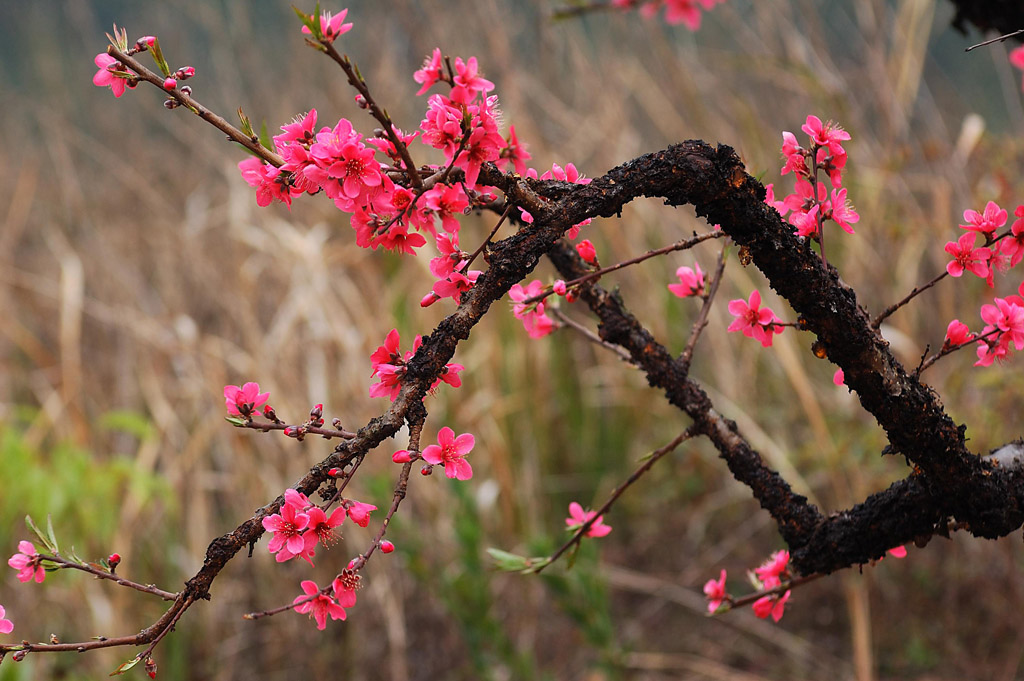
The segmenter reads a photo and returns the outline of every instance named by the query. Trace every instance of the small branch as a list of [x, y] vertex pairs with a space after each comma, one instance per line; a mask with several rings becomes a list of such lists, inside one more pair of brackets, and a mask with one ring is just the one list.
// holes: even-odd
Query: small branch
[[111, 44], [107, 49], [107, 53], [129, 67], [137, 74], [138, 78], [154, 85], [167, 97], [186, 107], [198, 116], [226, 134], [229, 139], [241, 145], [272, 165], [279, 167], [284, 163], [284, 159], [274, 152], [263, 147], [258, 138], [246, 136], [242, 131], [229, 123], [223, 118], [205, 107], [192, 97], [182, 92], [179, 87], [169, 91], [163, 87], [164, 78], [143, 66], [140, 62]]
[[735, 599], [729, 599], [730, 609], [744, 606], [754, 602], [766, 596], [782, 594], [791, 589], [799, 587], [803, 585], [821, 578], [827, 575], [827, 573], [815, 573], [804, 576], [801, 576], [793, 578], [773, 588], [760, 591]]
[[573, 6], [558, 8], [552, 11], [551, 18], [554, 20], [560, 20], [572, 18], [589, 13], [600, 11], [608, 11], [620, 9], [609, 2], [594, 1], [589, 3]]
[[946, 271], [944, 271], [925, 284], [919, 287], [915, 287], [909, 294], [899, 301], [891, 305], [876, 317], [871, 323], [871, 327], [877, 330], [886, 318], [905, 305], [916, 296], [932, 287], [944, 278], [950, 274]]
[[469, 268], [478, 255], [485, 249], [507, 218], [514, 206], [512, 203], [508, 203], [505, 209], [501, 214], [500, 218], [485, 240], [481, 244], [470, 256], [465, 265], [459, 270], [462, 272], [468, 272]]
[[[707, 240], [726, 236], [722, 231], [716, 230], [687, 239], [675, 242], [667, 246], [657, 249], [648, 251], [643, 254], [608, 267], [596, 270], [566, 283], [567, 289], [599, 278], [605, 274], [637, 264], [648, 259], [676, 251], [689, 249]], [[540, 301], [551, 295], [554, 291], [549, 291], [524, 299], [521, 303], [525, 305]]]
[[335, 437], [348, 440], [356, 438], [356, 433], [351, 432], [343, 429], [334, 429], [301, 425], [290, 425], [283, 422], [279, 423], [265, 423], [249, 421], [236, 427], [246, 428], [266, 432], [277, 430], [284, 430], [288, 428], [300, 429], [305, 434], [311, 434], [323, 436], [327, 440]]
[[661, 458], [675, 449], [683, 442], [694, 436], [688, 428], [667, 444], [650, 454], [646, 461], [630, 475], [628, 479], [616, 488], [602, 506], [594, 514], [590, 519], [582, 524], [568, 541], [554, 553], [535, 568], [533, 572], [538, 573], [556, 560], [574, 545], [578, 543], [595, 522], [608, 511], [617, 499]]
[[558, 308], [552, 308], [548, 311], [562, 323], [580, 333], [586, 338], [596, 344], [615, 353], [619, 358], [628, 363], [633, 364], [633, 360], [627, 351], [617, 345], [605, 341], [592, 331], [568, 316]]
[[711, 305], [717, 292], [723, 276], [726, 259], [726, 246], [723, 246], [719, 256], [718, 262], [714, 276], [705, 295], [701, 309], [692, 327], [689, 340], [680, 357], [680, 361], [685, 370], [689, 369], [695, 347], [700, 335], [707, 324], [707, 320]]
[[94, 567], [89, 564], [81, 564], [64, 559], [58, 555], [38, 554], [40, 558], [63, 567], [83, 571], [98, 578], [112, 581], [119, 585], [157, 596], [166, 601], [175, 601], [179, 595], [158, 588], [153, 585], [144, 585], [123, 578], [112, 572]]
[[322, 40], [319, 44], [324, 48], [324, 52], [342, 68], [346, 75], [349, 83], [362, 95], [371, 114], [383, 127], [385, 133], [404, 163], [413, 187], [417, 189], [422, 188], [422, 180], [406, 145], [397, 135], [394, 130], [394, 125], [387, 112], [380, 108], [371, 95], [365, 80], [356, 71], [348, 57], [340, 55], [334, 47], [332, 42]]
[[1024, 28], [1016, 31], [993, 38], [973, 45], [964, 49], [966, 53], [980, 47], [985, 46], [997, 42], [1001, 42], [1018, 35], [1024, 33]]
[[997, 335], [1001, 332], [997, 327], [987, 333], [975, 337], [965, 343], [953, 345], [946, 345], [945, 343], [939, 352], [925, 359], [924, 358], [912, 374], [914, 377], [918, 377], [925, 370], [935, 363], [941, 358], [962, 348], [984, 340]]

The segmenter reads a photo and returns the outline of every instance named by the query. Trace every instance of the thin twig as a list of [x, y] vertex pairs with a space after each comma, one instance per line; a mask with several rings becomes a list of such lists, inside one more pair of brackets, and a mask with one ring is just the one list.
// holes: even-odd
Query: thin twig
[[1004, 41], [1019, 34], [1024, 33], [1024, 28], [1011, 33], [1002, 35], [973, 45], [964, 49], [966, 53], [980, 47], [994, 43]]
[[692, 327], [689, 340], [680, 357], [681, 362], [688, 371], [697, 341], [707, 323], [709, 311], [722, 279], [726, 260], [726, 252], [727, 246], [723, 246], [718, 259], [716, 270], [706, 293], [703, 297], [703, 303], [697, 318]]
[[944, 271], [925, 284], [919, 287], [915, 287], [909, 294], [899, 301], [891, 305], [876, 317], [871, 323], [872, 328], [878, 329], [884, 320], [915, 297], [932, 287], [944, 278], [950, 274], [946, 271]]
[[532, 572], [539, 573], [548, 565], [554, 562], [570, 548], [578, 543], [595, 522], [608, 511], [617, 499], [661, 458], [672, 451], [682, 443], [693, 436], [689, 428], [667, 444], [650, 454], [645, 462], [630, 475], [628, 479], [616, 488], [600, 508], [594, 513], [592, 517], [581, 525], [570, 539], [548, 558], [540, 563]]
[[587, 339], [600, 346], [611, 351], [619, 356], [620, 359], [632, 364], [633, 360], [627, 351], [619, 346], [605, 341], [592, 331], [566, 315], [559, 308], [550, 308], [550, 313], [556, 317], [559, 321], [583, 335]]
[[320, 41], [319, 44], [324, 48], [324, 52], [342, 68], [346, 75], [350, 84], [356, 89], [365, 100], [368, 109], [371, 114], [383, 127], [385, 133], [404, 163], [413, 187], [419, 189], [422, 185], [422, 180], [406, 145], [397, 135], [394, 130], [395, 126], [386, 111], [380, 108], [370, 93], [366, 82], [353, 66], [347, 55], [341, 56], [330, 41]]
[[229, 139], [241, 145], [267, 162], [277, 167], [284, 163], [284, 159], [274, 152], [263, 147], [258, 138], [245, 135], [242, 131], [229, 123], [225, 119], [208, 109], [188, 94], [183, 93], [179, 87], [169, 91], [163, 87], [165, 79], [144, 66], [140, 62], [111, 44], [107, 49], [107, 53], [129, 67], [137, 74], [138, 78], [154, 85], [168, 98], [176, 101], [227, 135]]
[[38, 554], [39, 558], [61, 566], [67, 568], [79, 570], [90, 574], [98, 578], [112, 581], [119, 585], [157, 596], [166, 601], [174, 601], [179, 595], [158, 588], [152, 584], [145, 585], [125, 579], [112, 572], [94, 567], [89, 564], [82, 564], [67, 560], [58, 555]]
[[[689, 249], [706, 240], [717, 238], [722, 238], [726, 235], [718, 229], [684, 240], [678, 241], [661, 248], [648, 251], [643, 254], [608, 267], [599, 269], [566, 283], [567, 289], [599, 278], [605, 274], [637, 264], [648, 259], [676, 251]], [[554, 291], [547, 291], [525, 299], [521, 303], [525, 305], [540, 301], [552, 294]]]

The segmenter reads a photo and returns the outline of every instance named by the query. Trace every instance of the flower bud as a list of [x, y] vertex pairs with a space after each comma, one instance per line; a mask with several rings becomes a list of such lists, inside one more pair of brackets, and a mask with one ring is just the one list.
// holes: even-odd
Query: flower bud
[[164, 107], [170, 110], [177, 108], [181, 104], [176, 100], [172, 99], [168, 99], [163, 102]]
[[180, 92], [184, 95], [189, 96], [191, 96], [192, 92], [192, 90], [191, 86], [185, 85], [180, 88]]
[[394, 544], [390, 541], [384, 539], [380, 544], [380, 548], [382, 553], [388, 554], [393, 552], [395, 548]]
[[565, 296], [567, 291], [566, 284], [563, 280], [557, 280], [552, 284], [553, 292], [557, 295], [561, 296]]
[[117, 553], [113, 553], [108, 556], [107, 561], [109, 568], [111, 573], [115, 573], [114, 572], [121, 561], [121, 556]]
[[164, 89], [169, 90], [174, 90], [177, 85], [177, 80], [172, 77], [167, 77], [163, 82]]
[[432, 473], [432, 466], [428, 465], [426, 465], [422, 467], [420, 471], [421, 475], [426, 476], [430, 476]]
[[175, 73], [175, 75], [178, 79], [183, 80], [189, 79], [195, 75], [195, 71], [194, 67], [189, 66], [185, 66], [178, 69]]
[[434, 292], [430, 292], [421, 299], [420, 304], [421, 307], [428, 307], [436, 302], [440, 299]]
[[357, 94], [355, 97], [355, 101], [358, 107], [362, 109], [368, 109], [368, 104], [365, 98], [362, 94]]
[[26, 656], [28, 652], [27, 650], [19, 650], [15, 651], [12, 657], [15, 662], [19, 662], [23, 660]]
[[393, 453], [392, 459], [394, 463], [404, 464], [412, 460], [412, 459], [408, 450], [400, 450]]
[[328, 476], [332, 478], [337, 478], [341, 473], [340, 469], [336, 468], [331, 468], [328, 472]]

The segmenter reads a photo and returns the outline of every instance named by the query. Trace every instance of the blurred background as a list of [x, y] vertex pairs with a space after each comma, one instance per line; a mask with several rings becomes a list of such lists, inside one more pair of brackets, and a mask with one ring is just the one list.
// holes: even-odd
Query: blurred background
[[[116, 99], [90, 82], [113, 21], [130, 36], [158, 35], [171, 66], [195, 66], [194, 96], [230, 120], [239, 106], [272, 131], [314, 106], [324, 126], [348, 116], [365, 135], [375, 128], [332, 63], [305, 47], [288, 2], [51, 1], [0, 4], [0, 404], [0, 546], [13, 554], [27, 513], [43, 523], [49, 513], [60, 541], [88, 559], [121, 553], [121, 575], [174, 591], [201, 566], [207, 544], [282, 492], [332, 447], [234, 429], [224, 422], [223, 385], [258, 380], [283, 419], [300, 423], [316, 401], [351, 429], [386, 410], [388, 401], [368, 399], [369, 355], [396, 326], [407, 349], [451, 310], [450, 302], [417, 306], [434, 281], [422, 260], [357, 249], [346, 217], [320, 196], [259, 210], [235, 166], [245, 155], [185, 110], [166, 111], [150, 86]], [[276, 564], [261, 541], [251, 559], [239, 555], [156, 651], [162, 679], [323, 678], [329, 673], [348, 679], [1011, 679], [1024, 677], [1020, 533], [993, 543], [958, 535], [872, 567], [841, 573], [796, 590], [779, 625], [756, 620], [748, 609], [706, 619], [701, 586], [725, 567], [733, 593], [746, 593], [744, 573], [783, 545], [770, 519], [703, 442], [688, 443], [656, 466], [605, 517], [615, 531], [585, 545], [572, 571], [562, 562], [536, 578], [493, 572], [487, 547], [541, 556], [562, 543], [569, 501], [597, 507], [643, 458], [689, 425], [638, 373], [568, 329], [532, 342], [509, 311], [497, 305], [458, 351], [465, 386], [429, 397], [426, 442], [444, 425], [476, 435], [470, 483], [416, 476], [388, 535], [399, 549], [369, 562], [357, 606], [323, 632], [294, 612], [251, 622], [240, 615], [289, 603], [305, 578], [324, 584], [369, 542], [370, 532], [346, 523], [343, 541], [308, 564]], [[646, 152], [692, 137], [729, 144], [780, 197], [792, 190], [792, 177], [779, 178], [781, 130], [797, 132], [809, 112], [838, 122], [852, 134], [844, 185], [861, 216], [855, 237], [833, 231], [828, 258], [874, 313], [943, 270], [963, 210], [995, 200], [1011, 211], [1022, 199], [1021, 84], [1002, 44], [963, 53], [982, 37], [949, 30], [950, 5], [930, 0], [839, 2], [731, 0], [708, 13], [698, 34], [631, 14], [599, 14], [553, 23], [551, 0], [351, 0], [348, 18], [356, 27], [339, 41], [401, 128], [416, 129], [426, 104], [411, 76], [435, 45], [451, 56], [476, 56], [539, 171], [570, 161], [590, 177]], [[733, 260], [695, 359], [694, 374], [769, 463], [826, 512], [842, 510], [908, 473], [902, 459], [880, 457], [885, 437], [846, 389], [832, 385], [833, 366], [811, 355], [811, 335], [787, 330], [770, 349], [727, 331], [725, 302], [757, 288], [780, 318], [795, 319], [755, 269]], [[21, 585], [9, 569], [0, 584], [0, 600], [16, 627], [9, 640], [77, 640], [138, 632], [163, 612], [162, 602], [69, 572], [52, 573], [43, 585]], [[1019, 366], [976, 368], [967, 352], [950, 356], [924, 374], [979, 453], [1021, 436]], [[678, 265], [713, 267], [713, 243], [607, 277], [636, 315], [675, 353], [682, 349], [699, 304], [668, 293]], [[956, 316], [978, 330], [978, 307], [993, 295], [979, 279], [946, 280], [891, 318], [882, 331], [901, 360], [913, 366]], [[670, 209], [649, 200], [584, 229], [607, 265], [706, 227], [688, 208]], [[0, 679], [99, 679], [138, 651], [117, 649], [80, 655], [36, 655], [0, 666]], [[408, 443], [400, 439], [372, 453], [350, 490], [360, 500], [387, 507], [397, 471], [389, 455]], [[470, 249], [487, 233], [495, 218], [470, 216], [461, 233]], [[1015, 292], [1020, 275], [997, 279], [997, 296]], [[542, 262], [535, 275], [550, 283], [554, 270]], [[566, 312], [593, 327], [583, 309]]]

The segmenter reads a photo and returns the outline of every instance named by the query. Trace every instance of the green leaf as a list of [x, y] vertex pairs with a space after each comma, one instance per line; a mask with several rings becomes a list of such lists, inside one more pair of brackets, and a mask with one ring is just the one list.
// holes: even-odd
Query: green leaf
[[28, 528], [45, 547], [50, 553], [56, 553], [57, 550], [55, 544], [51, 544], [48, 538], [37, 526], [29, 515], [26, 515], [25, 519], [26, 525]]
[[313, 36], [318, 40], [323, 38], [322, 32], [320, 28], [319, 15], [319, 3], [317, 3], [315, 13], [312, 17], [301, 10], [294, 6], [292, 8], [304, 26], [308, 28]]
[[123, 674], [138, 664], [141, 660], [141, 656], [137, 656], [130, 660], [123, 663], [113, 672], [109, 676], [119, 675]]
[[171, 71], [163, 55], [159, 44], [159, 40], [154, 37], [154, 44], [148, 49], [157, 65], [165, 77], [170, 76]]
[[53, 547], [52, 550], [55, 553], [59, 552], [58, 544], [54, 533], [51, 516], [48, 513], [47, 518], [47, 535], [50, 541], [50, 545]]
[[494, 561], [497, 568], [504, 571], [521, 571], [530, 568], [530, 561], [525, 557], [495, 548], [488, 548], [487, 552]]
[[570, 550], [567, 560], [567, 569], [572, 569], [575, 564], [577, 558], [580, 550], [581, 542], [577, 542]]
[[246, 425], [247, 421], [245, 418], [238, 416], [224, 416], [225, 420], [233, 425], [237, 427], [241, 427]]
[[260, 144], [269, 151], [275, 151], [274, 145], [268, 131], [265, 119], [262, 123], [259, 138]]

